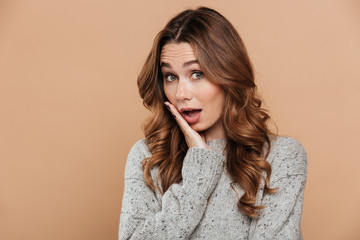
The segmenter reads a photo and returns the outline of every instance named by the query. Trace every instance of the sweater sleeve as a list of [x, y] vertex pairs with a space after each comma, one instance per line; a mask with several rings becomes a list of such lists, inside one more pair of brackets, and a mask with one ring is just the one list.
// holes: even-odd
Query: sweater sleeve
[[185, 156], [182, 169], [182, 174], [183, 180], [182, 184], [172, 184], [162, 197], [161, 201], [157, 200], [155, 192], [151, 190], [145, 182], [144, 175], [141, 165], [142, 160], [149, 154], [146, 145], [143, 140], [139, 140], [133, 147], [129, 153], [125, 169], [125, 179], [124, 190], [119, 230], [119, 240], [132, 239], [188, 239], [200, 221], [205, 211], [208, 198], [214, 189], [221, 175], [224, 160], [222, 154], [218, 152], [203, 148], [190, 148]]
[[260, 203], [265, 206], [258, 218], [253, 220], [251, 224], [249, 239], [289, 239], [293, 240], [302, 238], [300, 226], [301, 222], [302, 208], [307, 172], [307, 155], [305, 150], [301, 144], [296, 140], [291, 138], [281, 138], [276, 144], [273, 154], [272, 168], [273, 172], [271, 176], [270, 187], [278, 187], [278, 192], [274, 194], [270, 194], [264, 193]]

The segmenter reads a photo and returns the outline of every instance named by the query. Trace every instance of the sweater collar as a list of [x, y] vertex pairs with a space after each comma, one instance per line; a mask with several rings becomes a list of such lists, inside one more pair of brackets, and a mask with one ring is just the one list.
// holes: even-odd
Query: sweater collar
[[223, 152], [224, 149], [226, 145], [226, 139], [213, 139], [206, 142], [206, 143], [212, 150], [216, 151]]

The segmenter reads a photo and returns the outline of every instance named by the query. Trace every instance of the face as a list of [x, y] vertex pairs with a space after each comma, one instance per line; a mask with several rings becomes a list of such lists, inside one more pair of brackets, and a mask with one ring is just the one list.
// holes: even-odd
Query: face
[[224, 91], [220, 86], [209, 81], [201, 70], [199, 63], [190, 44], [184, 42], [182, 43], [168, 43], [162, 48], [160, 63], [163, 76], [163, 82], [165, 94], [168, 99], [177, 109], [193, 129], [199, 132], [204, 131], [207, 140], [213, 138], [223, 138], [223, 130], [220, 117], [224, 107], [225, 97]]

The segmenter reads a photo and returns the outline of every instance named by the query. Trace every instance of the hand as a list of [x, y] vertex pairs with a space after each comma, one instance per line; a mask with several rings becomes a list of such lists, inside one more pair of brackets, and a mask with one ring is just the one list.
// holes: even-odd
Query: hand
[[206, 143], [206, 139], [204, 133], [199, 133], [192, 129], [187, 122], [173, 105], [169, 102], [165, 102], [164, 104], [169, 110], [177, 122], [185, 137], [186, 142], [189, 148], [194, 147], [200, 147], [210, 149], [210, 148]]

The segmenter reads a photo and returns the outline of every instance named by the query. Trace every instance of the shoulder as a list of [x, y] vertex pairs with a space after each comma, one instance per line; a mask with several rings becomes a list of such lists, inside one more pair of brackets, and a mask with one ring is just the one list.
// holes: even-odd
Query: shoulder
[[272, 178], [274, 179], [284, 177], [288, 175], [295, 175], [299, 174], [306, 175], [307, 173], [307, 166], [308, 164], [307, 153], [303, 145], [296, 139], [289, 137], [282, 136], [278, 136], [271, 139], [271, 149], [267, 159], [272, 167]]
[[127, 157], [127, 159], [125, 169], [125, 178], [143, 178], [142, 161], [146, 158], [151, 156], [151, 154], [149, 151], [145, 138], [141, 138], [143, 139], [138, 140], [131, 148]]
[[281, 153], [289, 155], [296, 154], [306, 154], [306, 151], [303, 145], [298, 140], [291, 137], [283, 136], [276, 136], [278, 137], [273, 137], [271, 141], [271, 152]]
[[143, 138], [135, 142], [131, 148], [129, 155], [132, 154], [139, 155], [137, 154], [145, 155], [149, 155], [150, 153], [147, 145], [146, 140], [147, 139]]

